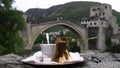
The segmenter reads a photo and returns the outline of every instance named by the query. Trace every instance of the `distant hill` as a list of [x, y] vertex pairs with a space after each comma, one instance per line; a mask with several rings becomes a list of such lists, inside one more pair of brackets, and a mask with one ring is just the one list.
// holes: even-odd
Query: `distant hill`
[[[91, 2], [79, 1], [77, 2], [72, 2], [64, 4], [53, 6], [47, 9], [33, 8], [26, 11], [25, 13], [28, 17], [28, 21], [31, 21], [33, 23], [39, 23], [47, 21], [52, 21], [59, 17], [61, 17], [65, 20], [69, 20], [77, 24], [81, 23], [80, 22], [80, 18], [81, 19], [85, 17], [89, 17], [90, 7], [100, 4], [101, 3], [95, 2]], [[117, 19], [119, 23], [118, 23], [120, 26], [120, 20], [119, 20], [120, 18], [120, 14], [120, 13], [114, 10], [113, 11], [113, 15], [117, 17], [118, 18], [119, 18]]]
[[54, 20], [58, 17], [63, 17], [63, 19], [68, 20], [74, 21], [75, 22], [79, 22], [80, 19], [84, 17], [89, 17], [89, 8], [95, 5], [99, 4], [101, 3], [95, 2], [69, 2], [71, 3], [61, 4], [63, 5], [58, 5], [51, 7], [47, 9], [33, 8], [26, 11], [25, 13], [28, 17], [28, 21], [32, 21], [32, 23], [40, 23], [41, 22]]
[[112, 15], [117, 17], [117, 22], [120, 27], [120, 12], [118, 12], [114, 10], [113, 10], [112, 14], [114, 14]]

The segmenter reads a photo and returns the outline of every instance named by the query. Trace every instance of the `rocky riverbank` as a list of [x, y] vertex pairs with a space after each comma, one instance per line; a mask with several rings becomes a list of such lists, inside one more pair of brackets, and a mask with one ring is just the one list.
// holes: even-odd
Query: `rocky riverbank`
[[80, 54], [88, 58], [88, 62], [87, 60], [84, 66], [82, 67], [84, 68], [120, 68], [120, 54], [106, 53], [82, 53], [84, 54]]
[[20, 62], [21, 59], [23, 59], [23, 57], [17, 55], [11, 54], [7, 54], [9, 55], [0, 56], [0, 68], [32, 68], [32, 67], [25, 65]]
[[[89, 52], [91, 53], [81, 53], [81, 55], [86, 57], [87, 59], [87, 60], [82, 68], [120, 68], [120, 54], [105, 53], [93, 53]], [[0, 68], [33, 68], [20, 62], [21, 59], [23, 59], [23, 57], [17, 55], [11, 54], [7, 54], [9, 55], [0, 56]]]

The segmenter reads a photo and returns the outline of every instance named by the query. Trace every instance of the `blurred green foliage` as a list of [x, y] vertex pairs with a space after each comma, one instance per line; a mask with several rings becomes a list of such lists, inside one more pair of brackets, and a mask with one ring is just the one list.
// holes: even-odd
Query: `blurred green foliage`
[[0, 11], [0, 55], [2, 55], [10, 53], [20, 54], [22, 52], [24, 45], [23, 39], [20, 37], [19, 32], [20, 31], [24, 29], [25, 27], [25, 22], [23, 14], [21, 11], [16, 11], [18, 10], [10, 9], [12, 8], [11, 5], [13, 2], [13, 0], [1, 0], [0, 3], [1, 1], [0, 5], [3, 4], [3, 6], [2, 6], [4, 9]]

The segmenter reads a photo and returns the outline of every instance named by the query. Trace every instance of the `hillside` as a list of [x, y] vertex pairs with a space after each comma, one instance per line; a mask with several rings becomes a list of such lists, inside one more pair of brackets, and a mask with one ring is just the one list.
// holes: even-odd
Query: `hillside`
[[114, 15], [112, 16], [116, 16], [118, 25], [120, 26], [120, 12], [118, 12], [114, 10], [113, 10], [112, 14]]
[[[24, 13], [28, 16], [28, 21], [31, 21], [33, 23], [40, 23], [42, 22], [55, 20], [56, 18], [61, 17], [65, 20], [69, 20], [77, 24], [81, 23], [80, 22], [80, 19], [85, 17], [89, 17], [89, 10], [91, 6], [92, 8], [92, 6], [100, 4], [101, 3], [95, 2], [91, 2], [80, 1], [76, 2], [72, 2], [64, 4], [53, 6], [47, 9], [34, 8], [30, 9]], [[120, 20], [117, 18], [120, 18], [120, 13], [114, 10], [113, 11], [113, 15], [116, 16], [119, 23], [117, 24], [120, 24]]]
[[54, 20], [58, 17], [63, 17], [63, 19], [68, 20], [70, 20], [76, 23], [78, 23], [81, 18], [85, 17], [89, 17], [89, 8], [92, 6], [99, 4], [100, 3], [94, 2], [69, 2], [71, 3], [61, 4], [63, 5], [58, 5], [51, 7], [47, 9], [43, 9], [35, 8], [30, 9], [24, 13], [28, 16], [28, 21], [32, 21], [32, 23], [40, 23], [41, 22]]

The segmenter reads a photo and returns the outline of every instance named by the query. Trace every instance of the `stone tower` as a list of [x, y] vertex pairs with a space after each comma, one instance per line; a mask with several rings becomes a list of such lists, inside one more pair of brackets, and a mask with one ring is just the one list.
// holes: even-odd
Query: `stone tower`
[[112, 15], [112, 10], [111, 5], [107, 4], [99, 4], [101, 5], [94, 6], [90, 8], [90, 17], [94, 16], [98, 16], [103, 19], [107, 20], [109, 25], [113, 28], [113, 34], [117, 34], [118, 32], [118, 25], [116, 23], [116, 17]]
[[108, 20], [111, 18], [112, 14], [112, 10], [111, 5], [107, 4], [99, 4], [101, 5], [94, 6], [90, 8], [90, 17], [93, 16], [99, 16], [101, 18]]
[[113, 31], [113, 34], [117, 34], [118, 30], [117, 32], [118, 29], [116, 28], [118, 28], [116, 22], [116, 16], [115, 18], [112, 14], [112, 10], [111, 5], [107, 4], [101, 4], [94, 6], [90, 8], [90, 17], [88, 18], [83, 18], [81, 21], [81, 25], [85, 27], [86, 29], [87, 27], [88, 34], [88, 38], [95, 37], [97, 38], [93, 39], [89, 39], [88, 42], [88, 50], [92, 50], [103, 51], [106, 49], [105, 41], [105, 37], [107, 34], [106, 29], [107, 31], [108, 27], [112, 27]]

